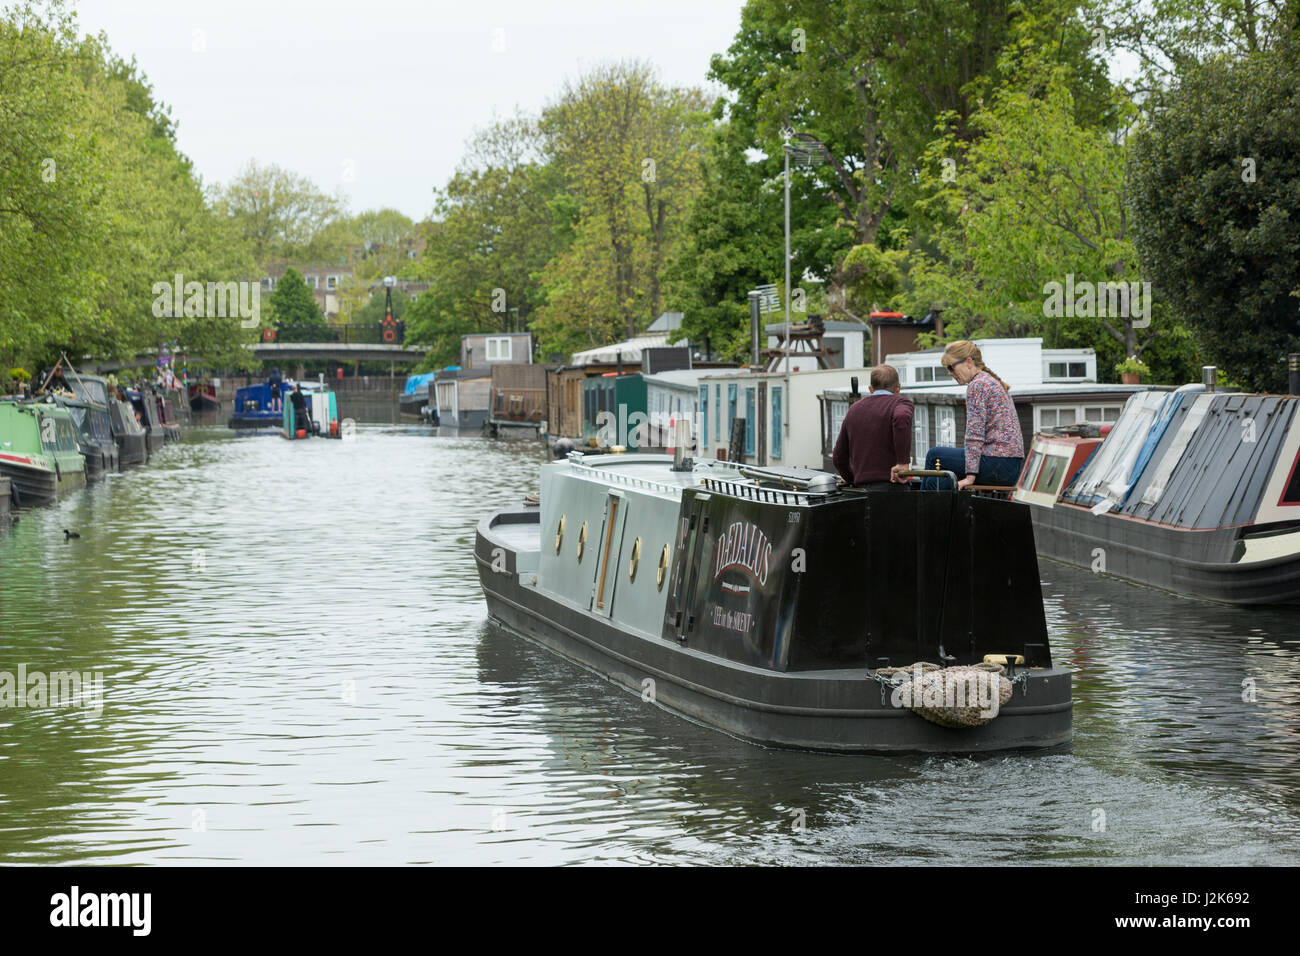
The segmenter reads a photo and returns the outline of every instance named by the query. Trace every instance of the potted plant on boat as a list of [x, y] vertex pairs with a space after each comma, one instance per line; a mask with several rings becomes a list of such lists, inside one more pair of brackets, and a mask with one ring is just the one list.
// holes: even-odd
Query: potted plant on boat
[[1150, 374], [1150, 369], [1146, 364], [1136, 357], [1130, 357], [1115, 366], [1115, 370], [1119, 373], [1123, 384], [1132, 385], [1140, 384], [1143, 376]]
[[23, 368], [16, 367], [9, 369], [9, 382], [6, 390], [6, 394], [19, 395], [23, 392], [24, 383], [30, 380], [30, 374]]

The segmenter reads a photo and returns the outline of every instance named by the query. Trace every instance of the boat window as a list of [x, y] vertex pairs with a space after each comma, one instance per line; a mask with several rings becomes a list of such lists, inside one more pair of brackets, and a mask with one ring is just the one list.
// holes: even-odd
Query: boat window
[[1300, 453], [1292, 465], [1290, 477], [1279, 503], [1286, 505], [1300, 505]]
[[[774, 386], [772, 390], [771, 407], [772, 416], [771, 435], [771, 458], [776, 459], [782, 458], [782, 445], [783, 425], [782, 390], [780, 386]], [[836, 403], [842, 404], [846, 413], [848, 402]], [[838, 437], [838, 429], [834, 435]], [[843, 413], [841, 413], [841, 422], [842, 424]]]
[[1067, 462], [1066, 457], [1055, 455], [1042, 455], [1043, 460], [1041, 466], [1032, 486], [1034, 491], [1052, 494], [1056, 493], [1063, 477]]
[[1033, 451], [1025, 468], [1022, 479], [1019, 485], [1022, 489], [1031, 490], [1034, 488], [1034, 482], [1043, 462], [1044, 455], [1038, 451]]

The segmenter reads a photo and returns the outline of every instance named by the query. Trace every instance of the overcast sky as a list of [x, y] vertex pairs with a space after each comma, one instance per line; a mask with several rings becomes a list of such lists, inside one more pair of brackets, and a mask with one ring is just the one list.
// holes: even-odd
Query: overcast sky
[[207, 183], [226, 181], [251, 158], [305, 174], [326, 190], [343, 189], [352, 211], [391, 206], [418, 220], [430, 214], [432, 189], [448, 181], [473, 130], [520, 108], [534, 112], [557, 95], [564, 81], [603, 61], [635, 57], [653, 61], [669, 85], [703, 85], [711, 54], [725, 51], [737, 31], [743, 0], [425, 0], [362, 0], [358, 2], [273, 0], [73, 0], [84, 32], [106, 32], [113, 50], [128, 60], [133, 55], [178, 124], [178, 144]]

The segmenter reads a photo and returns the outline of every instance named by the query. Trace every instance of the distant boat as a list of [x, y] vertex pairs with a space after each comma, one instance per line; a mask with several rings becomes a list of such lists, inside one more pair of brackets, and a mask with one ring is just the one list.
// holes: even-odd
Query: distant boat
[[1131, 396], [1106, 438], [1090, 436], [1078, 427], [1035, 435], [1013, 497], [1031, 505], [1038, 551], [1049, 558], [1186, 596], [1234, 604], [1300, 604], [1300, 397], [1208, 392], [1199, 384], [1168, 392], [1148, 391]]
[[[272, 389], [269, 381], [236, 389], [233, 411], [228, 423], [228, 427], [235, 430], [270, 428], [281, 426], [283, 421], [283, 408], [274, 408], [272, 402]], [[288, 393], [292, 386], [284, 382], [281, 386], [281, 401], [282, 405], [288, 402]]]
[[307, 400], [307, 409], [310, 420], [309, 427], [295, 420], [291, 386], [285, 394], [281, 425], [281, 436], [290, 439], [314, 437], [342, 438], [336, 395], [325, 387], [314, 383], [302, 383], [302, 391]]
[[51, 401], [0, 401], [0, 475], [9, 478], [20, 505], [25, 507], [49, 503], [68, 491], [84, 486], [86, 482], [85, 463], [78, 447], [77, 429], [70, 412]]
[[188, 385], [188, 400], [191, 409], [195, 411], [216, 411], [220, 409], [222, 404], [217, 395], [215, 387], [211, 382], [199, 382]]
[[423, 411], [427, 404], [429, 397], [429, 383], [432, 382], [436, 373], [428, 373], [411, 375], [407, 377], [403, 392], [399, 398], [399, 410], [401, 414], [416, 417], [424, 417]]

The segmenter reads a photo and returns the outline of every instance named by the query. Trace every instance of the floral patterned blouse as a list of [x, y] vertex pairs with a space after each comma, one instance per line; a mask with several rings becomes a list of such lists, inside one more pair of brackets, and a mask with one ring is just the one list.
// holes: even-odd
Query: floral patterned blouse
[[990, 374], [981, 370], [967, 386], [966, 400], [965, 467], [966, 474], [978, 474], [981, 457], [1024, 458], [1023, 438], [1012, 399], [1006, 389]]

